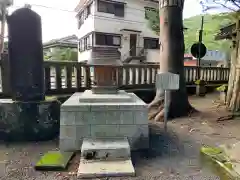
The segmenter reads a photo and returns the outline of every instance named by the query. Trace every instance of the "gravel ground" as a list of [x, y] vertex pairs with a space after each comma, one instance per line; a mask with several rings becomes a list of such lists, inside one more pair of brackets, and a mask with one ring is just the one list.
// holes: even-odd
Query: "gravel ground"
[[[220, 107], [213, 106], [212, 101], [217, 96], [213, 95], [209, 95], [205, 98], [191, 98], [190, 100], [193, 105], [203, 112], [192, 117], [176, 119], [168, 123], [168, 132], [166, 133], [163, 131], [161, 123], [150, 123], [150, 144], [151, 148], [148, 151], [134, 152], [132, 158], [135, 168], [137, 176], [130, 178], [105, 178], [103, 179], [124, 180], [173, 180], [177, 179], [182, 180], [201, 180], [220, 179], [208, 170], [202, 167], [199, 158], [199, 149], [202, 144], [215, 145], [225, 143], [234, 143], [240, 139], [240, 135], [239, 131], [240, 121], [234, 120], [224, 121], [220, 123], [216, 122], [216, 118], [223, 113], [222, 108]], [[77, 179], [76, 174], [79, 161], [79, 154], [71, 161], [70, 166], [67, 172], [38, 172], [34, 170], [33, 165], [39, 158], [41, 154], [49, 150], [58, 149], [57, 141], [52, 141], [48, 142], [7, 145], [0, 144], [0, 180], [72, 180]], [[7, 159], [6, 164], [1, 163], [2, 159]]]

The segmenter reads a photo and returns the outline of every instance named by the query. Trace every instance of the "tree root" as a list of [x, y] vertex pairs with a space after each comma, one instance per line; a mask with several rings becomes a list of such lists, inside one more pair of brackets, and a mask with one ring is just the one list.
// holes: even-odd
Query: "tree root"
[[158, 107], [162, 105], [164, 101], [164, 99], [160, 97], [155, 97], [153, 101], [148, 105], [148, 109], [150, 109], [154, 107]]
[[[148, 106], [149, 110], [149, 120], [152, 120], [156, 122], [163, 122], [164, 120], [164, 114], [165, 110], [164, 106], [164, 102], [162, 100], [160, 101], [155, 101], [155, 103], [152, 103], [154, 104]], [[196, 113], [200, 112], [194, 108], [193, 108], [190, 104], [186, 113], [186, 116], [190, 117]], [[162, 103], [157, 107], [156, 107], [159, 103], [160, 102]]]

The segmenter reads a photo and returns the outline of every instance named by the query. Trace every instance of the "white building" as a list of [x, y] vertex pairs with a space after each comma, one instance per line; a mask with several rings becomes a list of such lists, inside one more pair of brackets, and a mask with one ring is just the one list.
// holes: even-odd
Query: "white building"
[[226, 61], [227, 59], [228, 58], [226, 53], [224, 52], [223, 52], [216, 50], [207, 50], [206, 55], [201, 59], [206, 60], [221, 61]]
[[77, 35], [79, 39], [79, 55], [78, 57], [79, 61], [84, 61], [95, 58], [101, 58], [103, 59], [107, 57], [112, 58], [117, 58], [123, 61], [134, 62], [144, 61], [145, 62], [154, 62], [158, 61], [159, 55], [159, 37], [149, 27], [148, 21], [146, 18], [146, 11], [151, 8], [158, 8], [158, 1], [154, 0], [81, 0], [76, 8], [78, 23], [78, 31]]

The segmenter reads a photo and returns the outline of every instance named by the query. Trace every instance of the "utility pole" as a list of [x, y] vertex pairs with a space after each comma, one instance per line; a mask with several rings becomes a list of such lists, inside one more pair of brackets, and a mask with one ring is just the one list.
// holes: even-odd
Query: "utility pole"
[[200, 79], [200, 73], [201, 59], [200, 55], [201, 53], [201, 46], [200, 46], [202, 42], [203, 31], [204, 17], [202, 14], [201, 22], [201, 26], [199, 32], [199, 41], [198, 39], [199, 43], [199, 47], [198, 45], [199, 51], [199, 55], [197, 59], [197, 64], [198, 72], [197, 77], [198, 75], [198, 79]]

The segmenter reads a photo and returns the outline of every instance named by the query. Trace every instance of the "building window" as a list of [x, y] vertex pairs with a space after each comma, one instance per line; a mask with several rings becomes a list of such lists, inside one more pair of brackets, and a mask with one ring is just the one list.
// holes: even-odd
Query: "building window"
[[155, 11], [156, 13], [157, 11], [157, 9], [155, 8], [149, 7], [145, 7], [145, 19], [149, 19], [149, 12]]
[[115, 4], [104, 1], [99, 0], [98, 3], [98, 11], [101, 12], [109, 13], [114, 14], [114, 5]]
[[115, 4], [115, 16], [122, 17], [124, 17], [124, 4]]
[[79, 39], [79, 50], [80, 52], [84, 51], [84, 40], [83, 39]]
[[87, 9], [85, 9], [81, 12], [79, 13], [78, 18], [78, 29], [80, 29], [80, 28], [84, 22], [84, 20], [88, 18], [88, 17], [91, 13], [91, 11], [92, 3], [90, 4], [85, 8]]
[[92, 46], [92, 34], [91, 34], [86, 37], [85, 38], [86, 43], [85, 50], [87, 50], [91, 48]]
[[115, 46], [120, 46], [121, 42], [121, 38], [120, 36], [112, 35], [104, 34], [96, 33], [95, 38], [96, 36], [96, 45], [100, 45]]
[[79, 40], [79, 50], [80, 52], [90, 49], [92, 46], [92, 34], [91, 34], [89, 35], [88, 35], [84, 37]]
[[145, 38], [144, 41], [144, 48], [147, 49], [159, 49], [160, 47], [159, 43], [159, 39], [149, 38]]
[[113, 44], [116, 45], [120, 45], [121, 43], [121, 37], [115, 36], [113, 38]]
[[124, 4], [122, 3], [118, 3], [108, 2], [100, 0], [98, 0], [98, 11], [101, 12], [108, 13], [116, 15], [114, 16], [124, 17]]

